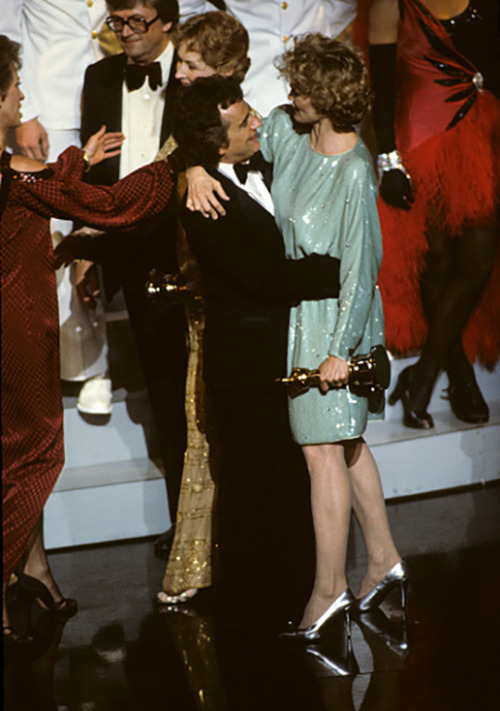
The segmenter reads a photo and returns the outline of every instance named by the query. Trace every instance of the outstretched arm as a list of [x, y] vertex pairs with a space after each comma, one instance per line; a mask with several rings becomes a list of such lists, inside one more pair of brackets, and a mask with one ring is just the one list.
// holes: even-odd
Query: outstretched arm
[[193, 213], [184, 209], [181, 214], [190, 245], [203, 271], [208, 271], [229, 283], [233, 283], [257, 297], [291, 302], [303, 299], [319, 299], [338, 296], [340, 263], [338, 259], [315, 254], [300, 260], [286, 259], [280, 235], [271, 236], [262, 225], [249, 224], [243, 216], [239, 215], [230, 200], [227, 215], [216, 222], [204, 219], [200, 213]]
[[82, 151], [72, 146], [62, 153], [54, 167], [54, 177], [34, 183], [20, 183], [17, 190], [11, 195], [13, 199], [47, 218], [52, 216], [76, 220], [100, 229], [118, 228], [123, 231], [133, 230], [140, 224], [157, 216], [168, 204], [173, 191], [174, 181], [167, 163], [162, 161], [147, 165], [111, 186], [95, 186], [87, 184], [77, 177], [82, 175], [85, 165]]

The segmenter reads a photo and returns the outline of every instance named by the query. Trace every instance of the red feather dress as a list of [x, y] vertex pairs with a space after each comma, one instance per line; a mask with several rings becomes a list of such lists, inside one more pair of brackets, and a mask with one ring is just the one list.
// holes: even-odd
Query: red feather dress
[[71, 146], [62, 154], [54, 165], [38, 173], [17, 173], [8, 166], [8, 154], [2, 155], [1, 216], [0, 229], [1, 252], [2, 374], [2, 477], [3, 529], [3, 579], [7, 581], [23, 554], [64, 463], [63, 412], [60, 383], [57, 294], [49, 220], [51, 216], [79, 220], [98, 228], [132, 229], [145, 219], [157, 214], [168, 204], [174, 183], [167, 164], [162, 161], [145, 167], [110, 187], [93, 186], [81, 181], [84, 168], [81, 150]]
[[[467, 226], [486, 226], [496, 223], [500, 188], [500, 100], [491, 92], [481, 88], [479, 69], [457, 50], [443, 26], [419, 0], [401, 0], [402, 13], [397, 48], [397, 91], [396, 144], [412, 180], [415, 202], [408, 212], [390, 206], [379, 197], [379, 209], [384, 245], [384, 256], [379, 281], [384, 305], [387, 346], [395, 353], [407, 353], [420, 349], [425, 342], [427, 327], [421, 301], [419, 284], [427, 248], [425, 232], [428, 223], [434, 221], [453, 238]], [[500, 345], [500, 250], [491, 279], [463, 332], [464, 347], [470, 360], [477, 358], [488, 365], [497, 361]]]

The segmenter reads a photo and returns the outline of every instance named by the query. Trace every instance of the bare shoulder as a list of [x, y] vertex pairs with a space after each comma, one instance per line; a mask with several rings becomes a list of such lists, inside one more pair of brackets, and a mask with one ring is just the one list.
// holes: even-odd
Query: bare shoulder
[[46, 165], [41, 162], [27, 157], [15, 155], [16, 156], [12, 156], [11, 163], [11, 167], [15, 170], [19, 172], [39, 172], [46, 169]]

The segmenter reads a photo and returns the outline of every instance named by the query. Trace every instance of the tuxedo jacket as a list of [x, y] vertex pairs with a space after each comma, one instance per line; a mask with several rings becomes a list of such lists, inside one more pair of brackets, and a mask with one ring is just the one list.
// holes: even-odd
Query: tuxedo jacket
[[[134, 283], [138, 289], [143, 284], [149, 270], [155, 267], [170, 272], [178, 270], [175, 242], [177, 205], [174, 193], [170, 204], [156, 221], [153, 229], [150, 223], [147, 228], [128, 235], [109, 233], [99, 241], [97, 252], [104, 268], [105, 285], [107, 296], [111, 297], [121, 285]], [[122, 126], [122, 90], [127, 56], [122, 53], [104, 59], [88, 67], [85, 74], [82, 101], [82, 116], [81, 133], [82, 145], [105, 123], [108, 132], [120, 131]], [[174, 54], [171, 72], [165, 91], [165, 103], [158, 145], [159, 148], [170, 135], [175, 104], [181, 85], [175, 78], [176, 58]], [[119, 156], [103, 161], [92, 169], [85, 178], [93, 184], [110, 185], [119, 179]]]
[[204, 337], [204, 377], [206, 382], [215, 387], [238, 390], [274, 387], [275, 378], [286, 375], [287, 336], [290, 304], [300, 300], [338, 297], [340, 261], [327, 256], [313, 255], [300, 260], [286, 259], [283, 240], [272, 215], [227, 177], [213, 168], [206, 166], [206, 170], [222, 184], [231, 200], [223, 203], [227, 214], [215, 220], [205, 218], [199, 213], [190, 212], [183, 203], [181, 215], [189, 243], [202, 272], [206, 302], [206, 323]]

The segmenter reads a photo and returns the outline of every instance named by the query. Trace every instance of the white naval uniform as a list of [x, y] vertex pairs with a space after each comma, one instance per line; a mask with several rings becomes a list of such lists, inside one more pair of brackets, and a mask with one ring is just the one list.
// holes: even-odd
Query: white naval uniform
[[[48, 162], [54, 161], [61, 152], [70, 145], [80, 145], [81, 97], [84, 73], [88, 65], [105, 57], [103, 41], [109, 36], [103, 23], [108, 13], [104, 0], [2, 0], [2, 12], [0, 16], [0, 33], [6, 34], [22, 44], [22, 67], [20, 71], [21, 87], [26, 97], [22, 105], [23, 123], [36, 117], [47, 131], [49, 140]], [[103, 305], [99, 304], [96, 311], [90, 311], [78, 298], [72, 283], [74, 266], [59, 269], [57, 276], [60, 327], [61, 363], [61, 377], [66, 380], [84, 381], [107, 370], [107, 342]], [[50, 221], [53, 241], [56, 245], [72, 228], [72, 222], [54, 219]]]
[[[291, 46], [291, 37], [310, 32], [319, 32], [334, 37], [341, 33], [352, 21], [356, 15], [357, 0], [289, 0], [285, 2], [276, 0], [226, 0], [227, 11], [234, 15], [246, 28], [250, 37], [250, 50], [251, 66], [243, 83], [243, 88], [246, 100], [260, 113], [265, 116], [276, 106], [288, 102], [287, 98], [289, 89], [285, 81], [280, 78], [272, 61]], [[217, 9], [210, 3], [204, 0], [179, 0], [182, 22], [192, 15]]]

